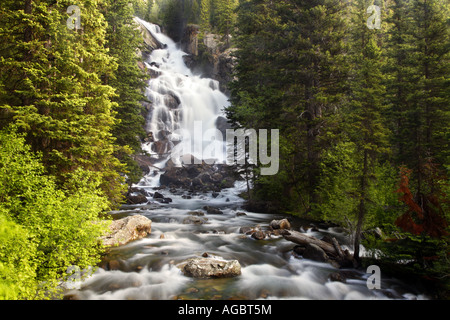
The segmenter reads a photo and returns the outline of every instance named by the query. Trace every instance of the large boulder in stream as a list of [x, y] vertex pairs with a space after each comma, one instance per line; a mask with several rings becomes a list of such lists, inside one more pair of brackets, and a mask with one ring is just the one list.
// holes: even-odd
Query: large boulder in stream
[[213, 215], [223, 215], [224, 213], [219, 209], [214, 207], [208, 206], [204, 206], [203, 208], [208, 214]]
[[291, 227], [291, 226], [290, 222], [286, 219], [281, 219], [283, 220], [272, 220], [270, 224], [270, 226], [273, 230], [286, 229], [290, 229]]
[[325, 251], [318, 246], [314, 244], [308, 244], [305, 249], [303, 253], [303, 258], [308, 259], [315, 261], [322, 262], [329, 262], [329, 259]]
[[145, 237], [151, 233], [151, 220], [141, 215], [133, 215], [125, 218], [113, 221], [109, 227], [110, 231], [108, 234], [101, 238], [102, 241], [105, 246], [110, 247], [124, 245], [130, 242], [141, 239]]
[[194, 258], [190, 259], [184, 263], [179, 266], [183, 273], [187, 276], [195, 278], [224, 278], [235, 277], [241, 275], [241, 267], [240, 263], [236, 260], [224, 260], [219, 257], [206, 257], [202, 258]]

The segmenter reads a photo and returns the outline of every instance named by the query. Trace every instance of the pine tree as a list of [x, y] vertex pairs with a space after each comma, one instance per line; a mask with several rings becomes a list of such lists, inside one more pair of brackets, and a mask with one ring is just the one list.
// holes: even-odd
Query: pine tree
[[217, 21], [218, 31], [226, 36], [227, 40], [227, 44], [229, 45], [229, 38], [232, 32], [232, 30], [235, 24], [235, 15], [234, 11], [237, 6], [236, 0], [220, 0], [217, 5], [217, 15], [216, 13]]
[[367, 18], [366, 9], [372, 1], [362, 0], [353, 2], [352, 15], [352, 36], [351, 43], [353, 63], [353, 71], [350, 79], [351, 95], [348, 113], [348, 132], [351, 140], [355, 145], [359, 165], [358, 176], [358, 186], [356, 190], [358, 199], [357, 220], [354, 244], [354, 258], [359, 262], [360, 244], [361, 234], [367, 213], [370, 200], [368, 196], [374, 170], [382, 154], [388, 152], [387, 145], [388, 132], [384, 125], [385, 120], [383, 114], [385, 107], [383, 98], [385, 94], [384, 77], [382, 70], [381, 50], [378, 46], [378, 33], [376, 29], [370, 30], [366, 25]]
[[175, 41], [177, 42], [181, 40], [182, 33], [187, 21], [187, 17], [185, 15], [185, 4], [186, 0], [167, 0], [162, 2], [160, 9], [161, 22], [165, 29], [165, 33]]
[[210, 13], [211, 4], [211, 0], [201, 0], [200, 3], [200, 29], [202, 33], [206, 32], [206, 31], [210, 30], [210, 19], [211, 11]]
[[229, 117], [240, 125], [255, 128], [281, 128], [282, 146], [281, 154], [282, 171], [275, 177], [261, 178], [255, 188], [262, 185], [262, 198], [280, 201], [280, 205], [291, 204], [291, 210], [311, 211], [313, 204], [319, 201], [317, 192], [320, 170], [321, 155], [330, 143], [327, 139], [327, 132], [333, 125], [335, 115], [340, 106], [345, 90], [347, 64], [345, 60], [345, 26], [344, 21], [345, 7], [342, 1], [334, 0], [306, 1], [297, 0], [277, 2], [259, 0], [241, 1], [239, 10], [237, 27], [238, 31], [237, 43], [238, 51], [237, 82], [232, 85], [232, 106], [228, 109]]
[[[449, 145], [450, 99], [448, 93], [450, 65], [449, 60], [449, 37], [448, 20], [449, 8], [445, 1], [413, 0], [411, 9], [412, 17], [411, 32], [414, 44], [414, 49], [412, 53], [412, 65], [414, 69], [413, 83], [415, 84], [414, 91], [410, 97], [412, 104], [411, 116], [413, 124], [410, 128], [411, 138], [413, 142], [413, 151], [410, 156], [413, 162], [410, 164], [415, 177], [417, 196], [431, 192], [437, 186], [428, 186], [424, 183], [425, 177], [425, 168], [428, 157], [441, 166], [449, 160]], [[418, 203], [422, 201], [417, 198]]]
[[[122, 198], [123, 180], [118, 173], [121, 169], [121, 163], [113, 156], [114, 143], [110, 128], [115, 124], [112, 99], [114, 92], [110, 86], [102, 84], [102, 79], [110, 78], [117, 65], [108, 54], [105, 45], [106, 24], [97, 7], [98, 1], [63, 1], [59, 2], [26, 0], [24, 4], [16, 1], [3, 1], [0, 6], [3, 24], [3, 31], [0, 36], [2, 57], [0, 64], [1, 75], [0, 81], [3, 85], [0, 105], [9, 106], [4, 108], [1, 127], [15, 121], [27, 134], [27, 140], [35, 151], [43, 152], [43, 160], [50, 173], [58, 177], [59, 183], [70, 190], [73, 186], [72, 174], [79, 168], [94, 172], [102, 182], [102, 188], [114, 204]], [[81, 30], [70, 30], [66, 23], [69, 17], [66, 11], [69, 6], [76, 4], [81, 10]]]
[[411, 1], [405, 0], [394, 0], [391, 7], [392, 12], [391, 16], [386, 19], [385, 23], [389, 24], [387, 37], [385, 54], [388, 62], [385, 65], [385, 71], [389, 77], [386, 80], [387, 96], [389, 104], [389, 114], [391, 118], [389, 122], [392, 129], [392, 141], [395, 163], [402, 164], [410, 163], [412, 153], [414, 148], [411, 137], [410, 132], [413, 126], [411, 115], [412, 105], [411, 97], [414, 87], [414, 68], [412, 59], [413, 55], [414, 42], [410, 30], [412, 22], [410, 11], [411, 5]]
[[110, 56], [114, 57], [118, 65], [113, 77], [107, 79], [107, 84], [114, 88], [116, 96], [112, 99], [116, 104], [115, 108], [117, 121], [114, 126], [112, 132], [119, 147], [117, 149], [115, 153], [118, 158], [127, 165], [126, 172], [122, 173], [128, 175], [128, 183], [136, 183], [143, 174], [136, 163], [132, 158], [133, 154], [141, 153], [141, 140], [145, 135], [144, 127], [145, 119], [143, 116], [143, 108], [141, 102], [145, 100], [144, 91], [146, 84], [146, 76], [144, 72], [139, 69], [138, 64], [139, 58], [136, 54], [136, 50], [143, 42], [133, 19], [133, 10], [128, 4], [128, 0], [113, 0], [104, 9], [104, 15], [108, 25], [106, 36]]

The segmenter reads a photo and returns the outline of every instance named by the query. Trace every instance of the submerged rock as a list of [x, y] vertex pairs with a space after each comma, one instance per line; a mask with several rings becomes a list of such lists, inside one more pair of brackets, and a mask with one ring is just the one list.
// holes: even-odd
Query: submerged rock
[[194, 215], [186, 217], [183, 221], [183, 224], [192, 224], [199, 225], [207, 223], [208, 218], [200, 218], [197, 216], [192, 216]]
[[233, 277], [241, 275], [241, 267], [240, 263], [236, 260], [231, 260], [229, 261], [220, 259], [220, 257], [207, 257], [205, 258], [196, 258], [190, 259], [185, 263], [182, 264], [181, 267], [182, 272], [187, 276], [197, 278], [226, 278]]
[[338, 272], [334, 272], [329, 275], [329, 279], [330, 281], [346, 283], [346, 277], [342, 274]]
[[225, 214], [219, 209], [214, 207], [208, 206], [204, 206], [203, 208], [208, 214], [213, 215], [220, 215]]
[[204, 216], [205, 214], [203, 212], [199, 211], [189, 211], [188, 214], [194, 216]]
[[118, 220], [113, 221], [109, 227], [110, 233], [105, 236], [101, 238], [102, 241], [105, 246], [110, 247], [124, 245], [130, 242], [141, 239], [145, 237], [151, 233], [151, 220], [141, 215], [134, 215]]
[[245, 234], [249, 234], [253, 231], [254, 232], [253, 228], [249, 226], [243, 226], [245, 227], [241, 227], [239, 230], [240, 233]]

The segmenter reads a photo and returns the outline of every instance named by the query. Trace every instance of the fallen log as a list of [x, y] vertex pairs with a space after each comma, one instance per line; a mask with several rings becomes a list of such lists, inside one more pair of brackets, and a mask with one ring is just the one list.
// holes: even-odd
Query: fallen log
[[343, 251], [335, 238], [332, 238], [332, 243], [326, 242], [311, 236], [306, 235], [297, 231], [289, 230], [281, 230], [281, 233], [286, 240], [293, 242], [302, 246], [307, 246], [311, 244], [315, 245], [321, 248], [327, 255], [331, 260], [333, 260], [343, 267], [353, 265], [353, 258], [347, 250]]
[[321, 240], [314, 237], [308, 236], [304, 234], [297, 231], [289, 230], [283, 230], [282, 234], [285, 239], [294, 243], [305, 246], [309, 244], [314, 244], [318, 246], [323, 250], [329, 255], [335, 256], [339, 256], [338, 252], [336, 250], [332, 244], [326, 242]]

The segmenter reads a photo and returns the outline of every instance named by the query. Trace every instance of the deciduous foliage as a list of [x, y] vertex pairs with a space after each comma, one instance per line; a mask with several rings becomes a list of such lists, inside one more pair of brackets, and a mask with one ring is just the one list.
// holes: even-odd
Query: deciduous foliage
[[0, 132], [0, 218], [1, 222], [0, 231], [0, 299], [41, 299], [56, 294], [57, 285], [62, 281], [67, 280], [67, 269], [74, 264], [82, 269], [97, 265], [102, 247], [99, 240], [107, 225], [100, 221], [100, 214], [107, 208], [108, 202], [101, 194], [98, 188], [100, 183], [89, 171], [78, 169], [72, 175], [76, 189], [69, 191], [58, 188], [54, 177], [47, 175], [45, 168], [41, 161], [41, 157], [33, 153], [22, 135], [16, 134], [16, 129], [9, 127]]
[[445, 198], [445, 194], [438, 193], [434, 194], [421, 195], [420, 200], [420, 204], [415, 201], [417, 197], [413, 196], [409, 187], [409, 178], [411, 171], [402, 166], [401, 171], [399, 190], [396, 191], [402, 196], [398, 199], [407, 205], [408, 210], [395, 221], [396, 225], [406, 232], [416, 235], [420, 235], [422, 234], [436, 238], [441, 238], [448, 235], [447, 229], [448, 225], [442, 206], [443, 202], [449, 202]]

